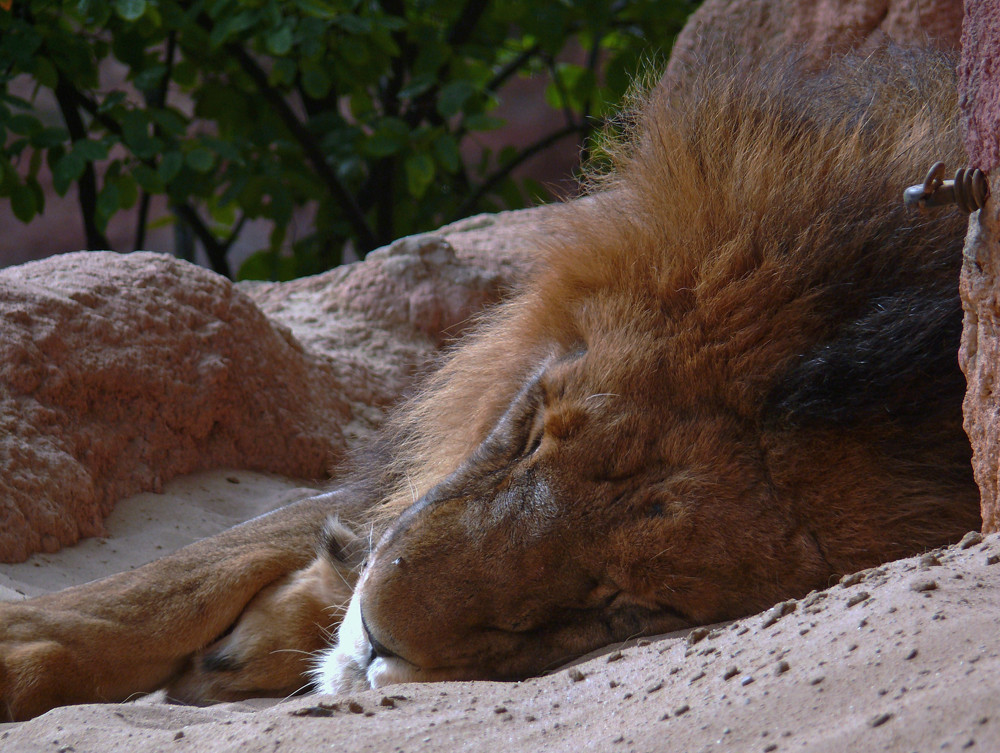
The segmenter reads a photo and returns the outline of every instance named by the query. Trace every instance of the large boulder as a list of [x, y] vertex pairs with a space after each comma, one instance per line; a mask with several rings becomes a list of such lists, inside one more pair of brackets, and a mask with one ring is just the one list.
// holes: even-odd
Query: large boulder
[[674, 44], [666, 75], [673, 75], [697, 56], [697, 51], [713, 39], [725, 39], [729, 45], [746, 54], [755, 55], [792, 46], [798, 47], [809, 63], [820, 63], [834, 53], [852, 49], [867, 50], [889, 39], [901, 44], [930, 44], [945, 49], [957, 49], [960, 41], [963, 12], [962, 3], [954, 0], [770, 0], [706, 0], [690, 18]]
[[502, 217], [476, 218], [428, 235], [405, 239], [373, 254], [365, 262], [287, 284], [235, 284], [204, 269], [158, 254], [74, 253], [0, 270], [0, 560], [17, 562], [38, 551], [52, 552], [83, 537], [103, 534], [103, 520], [119, 498], [141, 491], [157, 490], [170, 478], [196, 470], [223, 467], [265, 470], [308, 479], [321, 479], [378, 426], [389, 406], [450, 335], [459, 333], [471, 315], [498, 296], [526, 262], [521, 249], [543, 210]]

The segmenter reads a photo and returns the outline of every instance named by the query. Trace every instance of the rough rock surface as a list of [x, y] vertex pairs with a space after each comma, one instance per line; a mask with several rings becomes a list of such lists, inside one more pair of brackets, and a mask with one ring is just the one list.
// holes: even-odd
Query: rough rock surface
[[967, 14], [963, 22], [962, 35], [962, 58], [960, 68], [960, 92], [966, 136], [966, 145], [971, 165], [987, 171], [995, 169], [1000, 162], [1000, 77], [996, 68], [996, 61], [1000, 59], [1000, 7], [996, 3], [980, 2], [965, 2]]
[[[965, 246], [960, 288], [965, 314], [959, 361], [968, 383], [964, 404], [964, 424], [973, 448], [973, 470], [980, 489], [984, 532], [1000, 532], [1000, 498], [998, 494], [998, 475], [1000, 471], [1000, 400], [998, 396], [1000, 373], [1000, 203], [992, 198], [985, 208], [972, 216]], [[991, 180], [992, 195], [996, 197], [1000, 182], [995, 178]]]
[[[283, 285], [236, 286], [209, 271], [157, 254], [76, 253], [0, 270], [0, 561], [21, 561], [34, 551], [52, 552], [83, 537], [103, 534], [103, 519], [121, 496], [158, 488], [175, 475], [208, 468], [237, 467], [318, 479], [383, 419], [385, 410], [446, 337], [501, 291], [525, 262], [512, 239], [537, 231], [537, 211], [509, 220], [514, 229], [500, 230], [505, 218], [479, 218], [430, 234], [397, 242], [358, 265]], [[448, 239], [469, 249], [459, 257]]]
[[424, 751], [745, 751], [753, 753], [875, 751], [1000, 751], [1000, 717], [996, 701], [1000, 685], [1000, 635], [996, 629], [996, 605], [1000, 600], [1000, 537], [972, 533], [958, 545], [849, 576], [831, 588], [735, 622], [618, 647], [550, 675], [518, 683], [456, 682], [393, 686], [345, 697], [307, 696], [280, 703], [260, 701], [201, 708], [171, 706], [155, 701], [58, 708], [30, 722], [0, 726], [0, 750], [27, 752], [197, 751], [206, 753], [338, 750], [357, 752], [399, 750], [409, 753]]
[[675, 43], [666, 75], [672, 76], [681, 63], [691, 60], [694, 53], [706, 40], [724, 37], [749, 54], [778, 49], [788, 45], [800, 45], [809, 60], [820, 63], [833, 52], [856, 48], [863, 51], [887, 39], [902, 43], [928, 43], [948, 49], [957, 49], [960, 41], [963, 11], [961, 3], [954, 0], [707, 0], [691, 17]]
[[[1000, 497], [998, 493], [998, 473], [1000, 469], [1000, 400], [997, 387], [1000, 367], [1000, 201], [1000, 174], [990, 178], [991, 197], [985, 208], [971, 216], [966, 242], [960, 287], [965, 315], [960, 361], [968, 382], [964, 406], [965, 426], [974, 450], [973, 467], [981, 495], [984, 532], [1000, 531]], [[959, 94], [966, 125], [966, 145], [971, 165], [995, 172], [1000, 156], [1000, 71], [996, 67], [1000, 46], [1000, 8], [994, 3], [966, 3], [968, 13], [963, 23], [963, 48], [960, 69]]]

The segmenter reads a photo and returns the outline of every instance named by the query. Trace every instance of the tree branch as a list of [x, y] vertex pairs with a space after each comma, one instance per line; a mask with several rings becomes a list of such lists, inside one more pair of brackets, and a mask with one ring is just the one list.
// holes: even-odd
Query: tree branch
[[[153, 102], [154, 106], [161, 109], [165, 106], [169, 84], [173, 71], [175, 59], [177, 34], [176, 30], [171, 30], [168, 36], [167, 47], [165, 52], [166, 70], [157, 89]], [[134, 248], [136, 250], [140, 250], [144, 247], [147, 228], [151, 196], [143, 189], [141, 196]], [[162, 130], [158, 124], [154, 124], [154, 134], [159, 136]], [[147, 98], [147, 107], [150, 103]]]
[[[92, 164], [88, 161], [78, 182], [78, 195], [85, 232], [87, 248], [91, 250], [111, 250], [111, 245], [107, 238], [98, 228], [95, 220], [97, 196], [96, 174]], [[77, 91], [67, 80], [60, 70], [54, 92], [73, 144], [86, 139], [86, 128], [80, 116], [81, 97]]]
[[476, 190], [458, 209], [455, 214], [456, 218], [466, 217], [473, 212], [478, 201], [497, 184], [508, 176], [517, 167], [532, 157], [566, 136], [574, 134], [584, 134], [590, 129], [581, 124], [569, 124], [551, 133], [521, 152], [512, 160], [499, 169], [482, 183]]
[[241, 67], [254, 82], [262, 96], [274, 110], [303, 150], [310, 164], [344, 210], [348, 221], [357, 235], [360, 249], [363, 253], [374, 249], [378, 245], [374, 234], [357, 202], [343, 185], [327, 162], [325, 156], [313, 136], [292, 110], [281, 94], [269, 85], [266, 74], [244, 48], [237, 44], [229, 44], [226, 49], [239, 63]]
[[465, 43], [471, 35], [483, 14], [490, 4], [488, 0], [469, 0], [463, 8], [458, 18], [452, 27], [446, 39], [447, 43], [453, 47]]
[[[201, 241], [214, 271], [231, 278], [231, 272], [226, 256], [228, 248], [217, 240], [192, 206], [186, 203], [181, 202], [170, 204], [176, 215], [189, 225], [192, 231]], [[73, 89], [74, 94], [81, 108], [89, 114], [109, 132], [121, 138], [122, 129], [119, 123], [100, 111], [96, 103], [78, 91]], [[153, 169], [158, 167], [153, 159], [139, 159], [144, 164]]]

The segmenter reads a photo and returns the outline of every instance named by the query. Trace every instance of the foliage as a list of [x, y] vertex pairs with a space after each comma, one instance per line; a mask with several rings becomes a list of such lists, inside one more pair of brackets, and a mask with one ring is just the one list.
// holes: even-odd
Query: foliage
[[[269, 246], [244, 264], [243, 275], [288, 278], [338, 264], [348, 239], [360, 255], [400, 235], [418, 232], [475, 212], [523, 205], [540, 187], [511, 178], [511, 169], [564, 137], [587, 137], [629, 87], [630, 77], [651, 57], [664, 54], [695, 3], [684, 0], [381, 0], [13, 0], [10, 10], [0, 12], [0, 190], [17, 218], [26, 223], [45, 209], [38, 173], [45, 162], [60, 196], [77, 184], [89, 248], [107, 248], [107, 221], [117, 212], [138, 207], [137, 248], [144, 244], [151, 196], [166, 195], [173, 217], [197, 236], [216, 270], [229, 274], [227, 252], [248, 219], [265, 218], [274, 224]], [[558, 112], [554, 129], [536, 143], [485, 154], [469, 165], [465, 141], [504, 124], [493, 115], [500, 89], [515, 76], [548, 76], [547, 101]], [[315, 207], [315, 226], [307, 237], [292, 241], [286, 237], [295, 209]], [[32, 95], [18, 98], [11, 89], [30, 76]], [[55, 101], [60, 118], [44, 113], [45, 94]], [[108, 83], [117, 70], [126, 80]]]

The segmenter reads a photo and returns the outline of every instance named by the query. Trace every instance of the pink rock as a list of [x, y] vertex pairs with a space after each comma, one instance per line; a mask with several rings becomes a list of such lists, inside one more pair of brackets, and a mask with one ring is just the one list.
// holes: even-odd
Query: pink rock
[[960, 79], [959, 88], [966, 132], [965, 142], [971, 166], [992, 171], [1000, 162], [1000, 79], [996, 67], [1000, 57], [1000, 7], [996, 3], [966, 2], [967, 12], [962, 31], [962, 58], [959, 70]]
[[[998, 475], [1000, 471], [1000, 401], [997, 394], [1000, 375], [1000, 234], [1000, 203], [992, 198], [985, 208], [972, 217], [966, 242], [960, 288], [965, 314], [963, 333], [959, 361], [968, 381], [964, 405], [964, 425], [973, 447], [973, 470], [980, 489], [984, 532], [1000, 532], [1000, 498], [998, 494]], [[990, 181], [993, 195], [1000, 189], [1000, 182], [995, 179]]]
[[[1000, 204], [997, 200], [1000, 181], [996, 175], [990, 178], [991, 197], [985, 208], [971, 217], [964, 253], [961, 288], [965, 317], [960, 362], [969, 383], [964, 403], [965, 427], [973, 447], [973, 468], [980, 488], [984, 532], [1000, 532], [1000, 498], [998, 494], [998, 474], [1000, 470], [1000, 400], [998, 382], [1000, 367]], [[1000, 10], [995, 3], [969, 3], [963, 28], [959, 91], [966, 130], [966, 146], [973, 165], [986, 170], [995, 169], [1000, 158], [1000, 72], [996, 64], [1000, 54]]]
[[443, 229], [442, 233], [403, 239], [359, 264], [285, 284], [234, 284], [211, 272], [160, 254], [72, 253], [0, 271], [0, 561], [20, 561], [36, 551], [52, 552], [83, 537], [103, 534], [103, 520], [120, 497], [158, 488], [176, 475], [207, 468], [239, 467], [320, 480], [380, 423], [386, 410], [447, 337], [459, 333], [470, 316], [497, 295], [527, 263], [514, 240], [530, 233], [541, 212], [511, 218], [505, 231], [505, 219], [485, 218]]
[[818, 64], [834, 52], [857, 48], [863, 51], [888, 38], [899, 43], [928, 43], [947, 49], [956, 49], [959, 44], [962, 20], [962, 4], [954, 0], [707, 0], [691, 17], [675, 43], [667, 70], [667, 76], [675, 75], [681, 63], [690, 62], [696, 50], [708, 40], [724, 37], [747, 55], [800, 44], [807, 59]]

